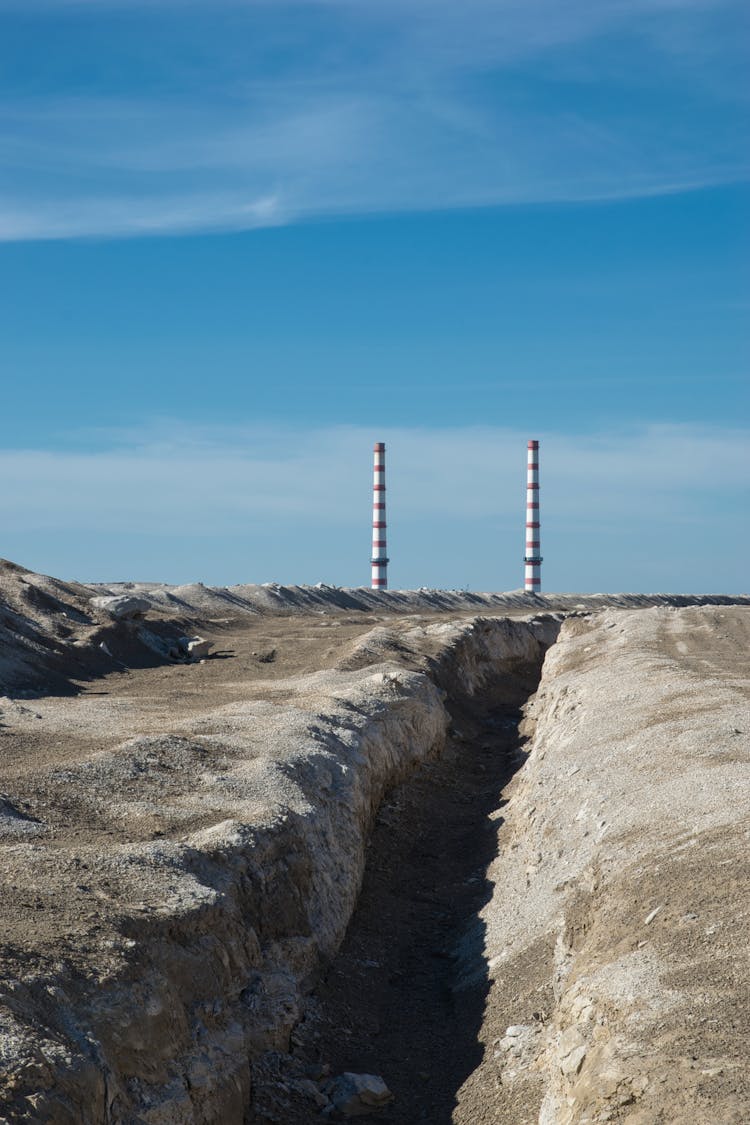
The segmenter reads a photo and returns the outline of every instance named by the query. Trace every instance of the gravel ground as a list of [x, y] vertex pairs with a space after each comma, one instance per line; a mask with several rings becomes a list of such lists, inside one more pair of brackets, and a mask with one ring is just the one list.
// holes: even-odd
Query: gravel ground
[[[389, 834], [402, 842], [389, 860], [385, 841], [370, 855], [375, 915], [388, 901], [387, 923], [410, 949], [410, 925], [422, 932], [409, 901], [395, 902], [388, 879], [408, 864], [408, 887], [454, 901], [441, 910], [436, 1008], [428, 1006], [437, 977], [419, 986], [423, 1014], [407, 1022], [386, 1016], [377, 1051], [391, 1064], [422, 1023], [427, 1052], [451, 1037], [429, 1030], [439, 1011], [463, 1012], [461, 1058], [441, 1075], [438, 1120], [467, 1125], [620, 1121], [635, 1125], [742, 1125], [750, 1119], [747, 1079], [750, 921], [746, 854], [750, 805], [747, 668], [750, 611], [745, 600], [618, 596], [467, 595], [459, 592], [389, 592], [387, 596], [328, 588], [235, 587], [229, 590], [126, 583], [107, 588], [60, 582], [4, 563], [0, 565], [0, 810], [3, 928], [0, 946], [0, 1107], [7, 1121], [168, 1125], [250, 1121], [250, 1059], [285, 1058], [307, 994], [338, 947], [359, 891], [368, 835], [379, 805], [394, 784], [408, 786], [384, 814], [406, 816]], [[451, 718], [443, 705], [472, 697], [484, 710], [514, 701], [568, 613], [525, 723], [531, 754], [504, 791], [476, 741], [453, 740], [438, 768]], [[468, 826], [447, 824], [440, 779], [483, 810], [461, 847], [479, 856], [481, 897], [456, 890], [467, 876], [450, 863], [439, 878], [427, 862]], [[146, 595], [146, 617], [117, 622], [91, 599], [109, 593]], [[177, 638], [199, 632], [213, 641], [213, 656], [199, 664], [165, 656]], [[387, 1119], [409, 1125], [419, 1073], [407, 1067], [392, 1080], [401, 1093]], [[347, 988], [325, 997], [334, 1038], [339, 1010], [356, 1026], [355, 995], [343, 960]], [[410, 857], [409, 827], [418, 825], [447, 833]], [[358, 958], [379, 959], [353, 936]], [[560, 613], [524, 622], [536, 609]]]

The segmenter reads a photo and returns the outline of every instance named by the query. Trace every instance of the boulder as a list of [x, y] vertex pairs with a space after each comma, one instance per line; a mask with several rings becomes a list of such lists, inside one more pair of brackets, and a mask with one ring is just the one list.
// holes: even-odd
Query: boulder
[[145, 614], [150, 609], [150, 603], [145, 599], [130, 595], [120, 595], [118, 596], [100, 596], [92, 599], [93, 606], [106, 612], [112, 617], [118, 620], [131, 619]]
[[361, 1074], [346, 1072], [333, 1079], [323, 1087], [323, 1091], [330, 1100], [334, 1108], [345, 1117], [364, 1116], [386, 1105], [393, 1100], [393, 1096], [381, 1077], [369, 1074]]
[[188, 640], [186, 648], [189, 657], [194, 660], [202, 659], [208, 656], [213, 645], [212, 641], [199, 637], [195, 637]]

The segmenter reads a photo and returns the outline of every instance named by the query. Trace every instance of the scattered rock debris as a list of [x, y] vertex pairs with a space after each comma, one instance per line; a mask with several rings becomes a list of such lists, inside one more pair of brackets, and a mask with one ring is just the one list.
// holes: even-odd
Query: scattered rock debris
[[175, 644], [169, 650], [170, 658], [177, 661], [197, 662], [208, 657], [214, 643], [199, 636], [189, 637], [179, 637]]
[[393, 1095], [381, 1077], [369, 1074], [361, 1074], [346, 1072], [325, 1083], [321, 1092], [330, 1100], [330, 1107], [324, 1110], [324, 1116], [332, 1116], [335, 1111], [347, 1118], [368, 1115], [384, 1107], [393, 1100]]

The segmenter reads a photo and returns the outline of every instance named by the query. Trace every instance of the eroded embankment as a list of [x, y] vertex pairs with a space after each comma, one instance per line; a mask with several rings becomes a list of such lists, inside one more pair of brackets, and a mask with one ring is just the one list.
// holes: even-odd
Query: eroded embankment
[[487, 871], [495, 891], [480, 916], [481, 958], [473, 956], [468, 942], [464, 981], [491, 976], [481, 1036], [482, 1062], [461, 1090], [454, 1120], [463, 1125], [569, 1125], [616, 1121], [637, 1125], [740, 1125], [750, 1120], [749, 1054], [750, 936], [750, 717], [747, 654], [750, 644], [750, 615], [745, 608], [696, 608], [607, 612], [565, 623], [547, 661], [530, 717], [534, 735], [527, 763], [512, 781], [498, 856]]
[[[256, 1125], [309, 1125], [319, 1105], [338, 1088], [324, 1076], [353, 1072], [382, 1075], [394, 1098], [376, 1114], [377, 1120], [394, 1125], [450, 1125], [459, 1088], [482, 1061], [480, 1038], [487, 987], [487, 973], [471, 988], [454, 989], [458, 949], [470, 919], [475, 919], [492, 894], [485, 870], [497, 853], [498, 830], [502, 824], [502, 790], [522, 760], [518, 730], [521, 708], [537, 685], [541, 669], [539, 648], [535, 644], [523, 652], [506, 622], [489, 628], [429, 630], [433, 640], [452, 633], [453, 641], [432, 664], [432, 675], [442, 683], [452, 721], [445, 750], [388, 793], [371, 834], [362, 889], [342, 947], [306, 1004], [304, 1017], [292, 1035], [292, 1052], [266, 1052], [255, 1061], [249, 1121]], [[364, 638], [346, 662], [355, 662], [400, 643], [393, 631], [380, 627]], [[414, 629], [400, 639], [401, 659], [418, 638]], [[481, 934], [475, 934], [476, 955], [481, 957]]]
[[750, 604], [749, 596], [650, 594], [528, 594], [522, 591], [480, 593], [461, 590], [377, 590], [329, 586], [284, 586], [274, 583], [208, 587], [199, 582], [175, 587], [160, 583], [127, 582], [88, 585], [39, 574], [0, 558], [0, 692], [26, 698], [48, 693], [79, 693], [84, 682], [93, 681], [117, 670], [150, 667], [170, 662], [170, 653], [180, 648], [180, 638], [204, 631], [214, 640], [232, 632], [232, 625], [242, 622], [245, 628], [263, 620], [327, 618], [342, 621], [350, 614], [364, 622], [372, 613], [382, 620], [414, 615], [439, 616], [481, 614], [519, 616], [528, 614], [594, 612], [607, 607], [634, 608], [651, 605]]
[[234, 703], [189, 719], [173, 732], [140, 736], [34, 779], [34, 792], [9, 792], [0, 817], [4, 863], [4, 978], [0, 1025], [0, 1108], [8, 1120], [63, 1123], [147, 1122], [151, 1125], [243, 1122], [250, 1096], [251, 1060], [268, 1049], [286, 1049], [310, 985], [338, 947], [357, 899], [373, 817], [385, 793], [425, 760], [442, 752], [450, 720], [443, 693], [469, 700], [504, 678], [533, 676], [560, 623], [548, 618], [529, 621], [481, 620], [465, 625], [417, 626], [403, 633], [394, 662], [315, 674], [269, 687], [264, 700]]

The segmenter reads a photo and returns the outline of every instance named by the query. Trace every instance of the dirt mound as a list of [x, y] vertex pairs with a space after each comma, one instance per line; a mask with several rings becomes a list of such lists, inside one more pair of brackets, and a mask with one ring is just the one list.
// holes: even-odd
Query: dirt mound
[[[78, 690], [80, 682], [111, 671], [115, 667], [141, 667], [168, 661], [180, 637], [197, 632], [220, 632], [254, 618], [308, 615], [342, 619], [373, 614], [398, 617], [461, 614], [524, 615], [549, 612], [587, 612], [609, 606], [628, 608], [649, 605], [750, 604], [750, 598], [715, 595], [531, 595], [520, 591], [505, 593], [427, 590], [406, 591], [328, 586], [283, 586], [274, 584], [209, 587], [197, 582], [177, 587], [159, 583], [122, 582], [106, 584], [67, 582], [32, 572], [6, 560], [0, 560], [0, 692], [15, 694]], [[101, 605], [104, 598], [127, 595], [140, 599], [148, 609], [139, 620], [118, 620]], [[350, 654], [350, 666], [354, 668], [372, 656]]]
[[750, 611], [736, 608], [656, 609], [626, 613], [614, 611], [564, 624], [558, 644], [550, 651], [530, 715], [534, 736], [527, 763], [513, 781], [498, 856], [488, 871], [495, 893], [479, 919], [480, 944], [467, 937], [462, 981], [489, 981], [483, 1062], [461, 1092], [456, 1121], [517, 1124], [539, 1120], [545, 1125], [611, 1121], [738, 1125], [750, 1119], [750, 1090], [746, 1062], [750, 1047], [748, 946], [750, 942], [750, 866], [747, 859], [750, 817], [750, 684], [747, 677]]
[[329, 614], [357, 612], [395, 614], [526, 614], [553, 612], [593, 611], [608, 607], [633, 608], [655, 605], [683, 606], [694, 604], [750, 604], [749, 596], [646, 594], [527, 594], [523, 590], [507, 592], [477, 592], [420, 588], [416, 590], [374, 590], [364, 587], [347, 588], [320, 584], [316, 586], [285, 586], [273, 583], [210, 588], [199, 584], [177, 586], [149, 583], [117, 583], [95, 588], [100, 591], [114, 594], [131, 593], [147, 598], [155, 606], [177, 606], [184, 612], [202, 615], [218, 613]]
[[36, 574], [6, 560], [0, 560], [0, 690], [12, 688], [29, 689], [45, 684], [63, 686], [71, 672], [78, 670], [83, 674], [85, 659], [83, 649], [94, 647], [97, 624], [90, 611], [91, 593], [85, 587]]
[[[143, 605], [147, 615], [125, 616], [107, 606], [101, 587], [68, 582], [32, 572], [6, 560], [0, 560], [0, 692], [17, 697], [30, 697], [51, 692], [77, 692], [82, 683], [110, 672], [116, 667], [142, 667], [164, 662], [182, 634], [191, 632], [196, 606], [184, 604], [158, 591]], [[211, 604], [225, 605], [228, 599], [217, 596]]]

